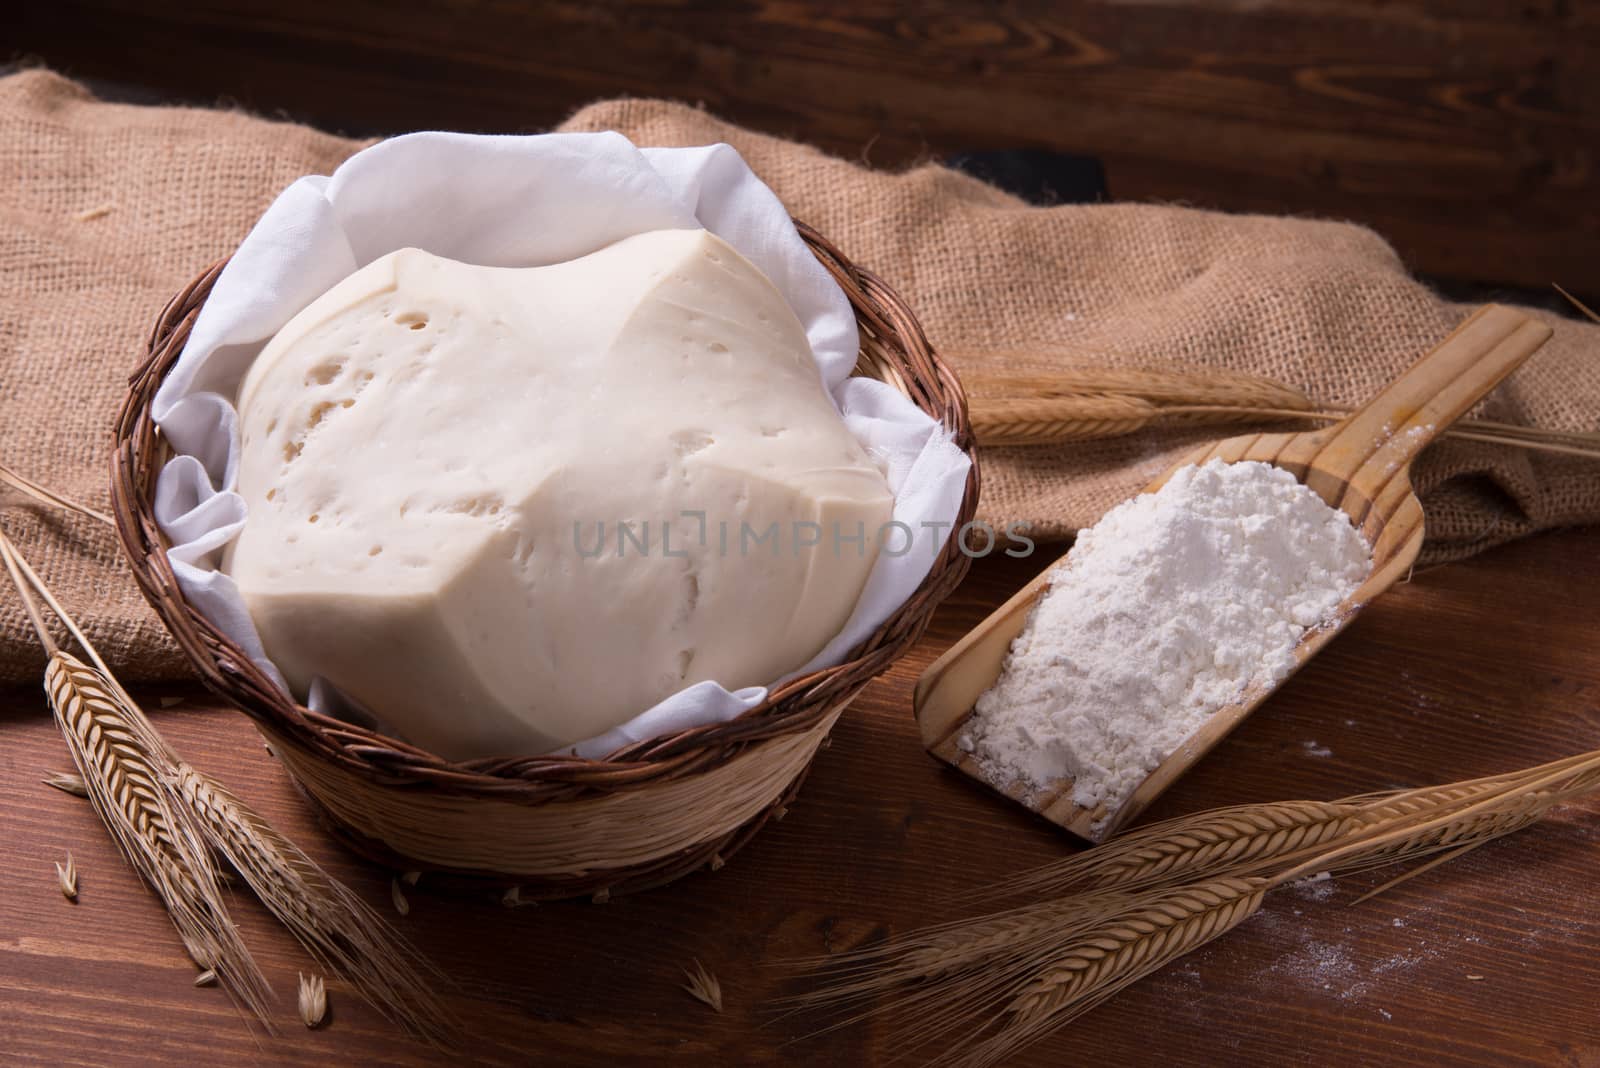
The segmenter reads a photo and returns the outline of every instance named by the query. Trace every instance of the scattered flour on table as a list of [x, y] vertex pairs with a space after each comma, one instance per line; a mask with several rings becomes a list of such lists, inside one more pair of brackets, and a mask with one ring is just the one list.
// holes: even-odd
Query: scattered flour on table
[[1291, 886], [1300, 896], [1315, 901], [1328, 901], [1334, 894], [1336, 889], [1331, 872], [1325, 871], [1294, 881]]
[[1344, 946], [1336, 943], [1312, 941], [1279, 959], [1270, 967], [1273, 972], [1292, 979], [1301, 985], [1342, 994], [1354, 988], [1364, 989], [1361, 967]]
[[1253, 976], [1252, 981], [1262, 989], [1281, 994], [1286, 984], [1344, 1001], [1359, 1002], [1392, 994], [1396, 988], [1413, 980], [1416, 970], [1435, 968], [1450, 955], [1448, 950], [1424, 942], [1376, 959], [1365, 950], [1360, 927], [1349, 926], [1325, 939], [1311, 936], [1303, 920], [1296, 920], [1264, 910], [1258, 916], [1276, 938], [1291, 937], [1295, 943]]
[[1145, 777], [1218, 709], [1286, 676], [1294, 666], [1293, 650], [1305, 630], [1327, 622], [1370, 571], [1370, 548], [1346, 517], [1281, 470], [1259, 462], [1212, 463], [1178, 470], [1160, 491], [1126, 500], [1080, 536], [1011, 648], [997, 683], [981, 697], [958, 744], [978, 760], [990, 779], [1042, 792], [1070, 775], [1076, 805], [1114, 812]]

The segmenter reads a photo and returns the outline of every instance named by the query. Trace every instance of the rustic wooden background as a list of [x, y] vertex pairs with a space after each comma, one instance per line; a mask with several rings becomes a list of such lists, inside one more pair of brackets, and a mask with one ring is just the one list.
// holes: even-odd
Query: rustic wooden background
[[[1600, 128], [1600, 6], [1571, 0], [1466, 0], [919, 3], [680, 2], [450, 0], [436, 5], [243, 0], [162, 6], [119, 0], [30, 0], [0, 24], [0, 58], [33, 57], [137, 99], [230, 102], [356, 134], [435, 128], [540, 130], [594, 97], [632, 92], [696, 100], [734, 119], [884, 165], [966, 149], [1032, 147], [1099, 156], [1116, 197], [1354, 218], [1379, 228], [1414, 267], [1450, 284], [1600, 290], [1595, 132]], [[924, 756], [908, 713], [911, 682], [933, 657], [1031, 576], [1039, 561], [985, 561], [939, 615], [928, 641], [865, 693], [840, 726], [795, 808], [720, 872], [609, 905], [563, 904], [513, 910], [411, 890], [412, 913], [395, 921], [456, 979], [473, 1064], [883, 1063], [893, 1054], [870, 1025], [802, 1041], [823, 1019], [774, 1020], [767, 1002], [796, 983], [777, 963], [960, 914], [948, 896], [1061, 855], [1065, 839]], [[1600, 1065], [1600, 799], [1353, 907], [1375, 876], [1277, 893], [1260, 917], [1033, 1049], [1018, 1063]], [[1537, 762], [1600, 745], [1600, 530], [1547, 535], [1420, 575], [1385, 598], [1160, 803], [1151, 818], [1237, 801], [1326, 798], [1396, 785], [1431, 784]], [[455, 1064], [407, 1042], [337, 984], [330, 1025], [308, 1035], [293, 1018], [294, 973], [311, 965], [253, 904], [240, 902], [240, 920], [284, 999], [280, 1040], [252, 1034], [217, 990], [198, 990], [169, 924], [110, 849], [86, 804], [37, 783], [69, 763], [36, 691], [0, 693], [0, 1062], [53, 1064]], [[247, 724], [189, 688], [149, 692], [185, 700], [156, 718], [181, 751], [229, 783], [383, 909], [389, 878], [344, 854], [319, 833]], [[718, 1017], [679, 990], [680, 968], [697, 957], [722, 981], [728, 1008]], [[82, 874], [80, 902], [61, 899], [51, 864], [72, 850]]]
[[170, 98], [232, 102], [356, 135], [431, 127], [508, 132], [542, 130], [596, 97], [632, 93], [699, 101], [727, 117], [883, 165], [964, 149], [1035, 147], [1100, 156], [1118, 199], [1161, 199], [1241, 211], [1306, 213], [1360, 220], [1382, 231], [1417, 270], [1442, 278], [1542, 288], [1554, 281], [1588, 292], [1600, 254], [1600, 5], [1586, 0], [1013, 0], [1006, 2], [859, 0], [605, 0], [394, 2], [387, 0], [210, 0], [203, 4], [152, 4], [144, 0], [23, 0], [21, 20], [0, 30], [0, 53], [37, 57], [70, 74], [117, 81]]

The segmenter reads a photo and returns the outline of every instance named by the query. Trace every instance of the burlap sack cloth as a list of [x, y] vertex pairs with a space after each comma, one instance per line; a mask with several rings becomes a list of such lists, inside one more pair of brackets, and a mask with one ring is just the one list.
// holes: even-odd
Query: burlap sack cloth
[[[691, 108], [658, 102], [623, 101], [590, 106], [562, 127], [569, 130], [616, 129], [643, 145], [733, 144], [792, 210], [906, 295], [935, 345], [971, 353], [961, 371], [1038, 370], [1045, 361], [1013, 358], [1003, 367], [982, 352], [1043, 344], [1101, 351], [1084, 362], [1223, 367], [1271, 375], [1328, 404], [1358, 404], [1446, 333], [1465, 313], [1411, 280], [1387, 244], [1364, 228], [1338, 223], [1227, 215], [1153, 205], [1035, 207], [933, 164], [898, 174], [871, 171], [803, 146], [739, 129]], [[300, 174], [327, 173], [362, 144], [236, 113], [108, 105], [54, 74], [35, 70], [0, 80], [0, 461], [86, 503], [106, 508], [108, 428], [154, 318], [170, 296], [204, 267], [231, 250], [279, 191]], [[1537, 529], [1600, 519], [1600, 464], [1485, 445], [1446, 443], [1432, 447], [1415, 471], [1427, 512], [1429, 561], [1457, 558]], [[176, 676], [185, 669], [123, 567], [111, 534], [91, 521], [50, 513], [9, 494], [1, 521], [116, 667], [132, 680]], [[1028, 519], [1043, 536], [1066, 536], [1133, 492], [1203, 433], [1166, 432], [1067, 447], [984, 451], [981, 515], [996, 524]], [[1556, 337], [1489, 402], [1493, 417], [1563, 429], [1596, 429], [1600, 414], [1600, 329], [1555, 319]], [[14, 596], [0, 591], [0, 682], [37, 682], [43, 660]]]

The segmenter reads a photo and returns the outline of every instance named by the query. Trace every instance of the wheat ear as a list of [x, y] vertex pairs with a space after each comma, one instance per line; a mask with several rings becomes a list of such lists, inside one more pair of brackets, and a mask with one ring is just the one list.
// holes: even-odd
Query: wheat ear
[[[203, 833], [186, 807], [177, 803], [163, 779], [169, 757], [142, 712], [98, 666], [87, 664], [58, 646], [48, 632], [36, 598], [36, 577], [5, 534], [0, 531], [0, 556], [48, 656], [43, 685], [55, 720], [84, 783], [86, 794], [119, 851], [164, 905], [190, 957], [199, 968], [215, 972], [231, 995], [271, 1030], [267, 1009], [271, 989], [239, 936], [223, 902], [218, 873]], [[80, 633], [70, 618], [62, 620], [74, 634]]]
[[[1158, 406], [1138, 407], [1139, 398], [1109, 394], [1027, 398], [973, 398], [969, 405], [970, 422], [980, 443], [995, 446], [1043, 446], [1073, 441], [1110, 439], [1157, 427], [1226, 426], [1300, 420], [1332, 424], [1347, 417], [1350, 412], [1340, 409], [1305, 411], [1291, 409], [1224, 405]], [[1445, 437], [1586, 458], [1600, 458], [1600, 434], [1551, 430], [1465, 419], [1443, 432]]]
[[[0, 532], [0, 549], [46, 651], [56, 650], [28, 586], [44, 601], [94, 663], [91, 670], [110, 698], [136, 714], [133, 720], [163, 787], [169, 808], [187, 823], [192, 840], [207, 842], [238, 870], [265, 905], [325, 967], [348, 980], [382, 1012], [428, 1042], [448, 1046], [458, 1029], [426, 981], [444, 977], [356, 895], [331, 876], [220, 783], [184, 762], [165, 742], [122, 687], [72, 617], [57, 602], [45, 584]], [[2, 467], [7, 482], [39, 500], [108, 522], [112, 520]], [[217, 969], [226, 984], [227, 972]]]
[[1433, 794], [1434, 806], [1406, 804], [1388, 814], [1345, 821], [1341, 831], [1314, 848], [1295, 848], [1243, 858], [1234, 870], [1209, 882], [1159, 887], [1151, 901], [1133, 891], [1124, 911], [1109, 915], [1040, 968], [1035, 954], [1013, 952], [1000, 960], [1011, 974], [1031, 974], [990, 1036], [966, 1049], [957, 1047], [963, 1064], [982, 1065], [1000, 1063], [1016, 1050], [1085, 1013], [1133, 983], [1225, 933], [1259, 909], [1265, 893], [1319, 871], [1347, 872], [1388, 865], [1446, 851], [1455, 854], [1530, 825], [1560, 801], [1594, 787], [1600, 779], [1600, 752], [1587, 766], [1540, 773], [1540, 768], [1495, 790], [1464, 791], [1445, 788]]
[[[1280, 421], [1336, 422], [1351, 414], [1347, 408], [1320, 407], [1293, 386], [1243, 373], [1128, 370], [1094, 367], [1066, 368], [1047, 373], [1008, 375], [973, 374], [963, 379], [969, 391], [969, 414], [974, 433], [982, 443], [999, 446], [1045, 445], [1122, 436], [1155, 427], [1240, 425]], [[1600, 457], [1600, 433], [1564, 431], [1467, 418], [1444, 432], [1446, 436], [1539, 451], [1590, 458]]]
[[1065, 935], [1099, 919], [1107, 902], [1122, 899], [1105, 894], [1051, 899], [999, 912], [979, 919], [935, 925], [876, 946], [826, 956], [797, 960], [792, 964], [818, 967], [830, 978], [827, 986], [789, 1000], [795, 1006], [868, 1000], [882, 992], [886, 978], [908, 982], [942, 977], [1017, 951], [1021, 947], [1039, 948], [1054, 945]]
[[1109, 394], [1083, 394], [1066, 396], [1043, 396], [1021, 399], [972, 400], [970, 406], [974, 429], [984, 443], [997, 446], [1047, 444], [1061, 441], [1118, 437], [1149, 427], [1158, 417], [1159, 409], [1148, 401], [1138, 397]]
[[1534, 823], [1556, 805], [1600, 788], [1599, 749], [1521, 771], [1433, 787], [1362, 795], [1330, 803], [1300, 802], [1221, 809], [1172, 820], [1124, 836], [1022, 878], [1031, 890], [1069, 890], [1069, 895], [993, 915], [914, 932], [838, 958], [841, 968], [819, 989], [788, 1000], [793, 1007], [868, 1003], [869, 1007], [835, 1026], [887, 1012], [909, 1022], [886, 1033], [913, 1045], [960, 1027], [969, 1035], [947, 1050], [943, 1059], [976, 1065], [1000, 1062], [1023, 1045], [1092, 1008], [1130, 983], [1230, 929], [1259, 906], [1261, 894], [1319, 871], [1350, 873], [1430, 857], [1437, 863]]
[[[1220, 871], [1255, 874], [1291, 867], [1319, 851], [1330, 841], [1354, 839], [1362, 829], [1393, 829], [1440, 812], [1444, 806], [1466, 802], [1505, 789], [1522, 778], [1569, 763], [1559, 762], [1542, 769], [1422, 790], [1390, 791], [1332, 802], [1297, 801], [1237, 806], [1168, 820], [1122, 834], [1099, 847], [1075, 854], [968, 897], [981, 898], [1047, 893], [1056, 894], [1106, 888], [1134, 889], [1194, 881]], [[1482, 817], [1470, 816], [1453, 829], [1429, 831], [1441, 848], [1449, 846], [1453, 834], [1480, 834]], [[1419, 835], [1414, 842], [1397, 842], [1388, 848], [1397, 856], [1413, 852], [1427, 835]], [[1376, 851], [1366, 859], [1380, 860]]]
[[1270, 379], [1237, 372], [1211, 371], [1202, 373], [1097, 367], [1076, 367], [1053, 372], [1012, 375], [977, 374], [962, 376], [969, 393], [976, 397], [1055, 397], [1094, 394], [1115, 394], [1139, 397], [1159, 405], [1223, 405], [1301, 410], [1313, 410], [1316, 406], [1302, 391]]
[[414, 1034], [442, 1047], [451, 1043], [458, 1028], [423, 977], [440, 981], [444, 977], [377, 913], [217, 781], [179, 760], [170, 771], [174, 787], [196, 814], [208, 837], [265, 905], [325, 968], [350, 982], [376, 1008]]
[[[1234, 927], [1259, 907], [1270, 880], [1223, 878], [1198, 885], [1132, 893], [1120, 891], [1096, 896], [1080, 910], [1071, 910], [1064, 928], [1027, 931], [1028, 937], [950, 971], [927, 976], [896, 993], [890, 1009], [903, 1021], [884, 1033], [891, 1047], [914, 1048], [953, 1032], [961, 1032], [931, 1064], [987, 1065], [1005, 1062], [1014, 1051], [1095, 1006], [1123, 988]], [[857, 1014], [850, 1022], [875, 1015], [871, 1009]]]
[[1100, 927], [1084, 935], [1024, 985], [1010, 1002], [1006, 1027], [958, 1058], [962, 1062], [974, 1065], [998, 1064], [1016, 1050], [1085, 1013], [1138, 980], [1233, 929], [1258, 910], [1271, 883], [1263, 878], [1224, 879], [1163, 892], [1106, 918]]
[[1188, 817], [1179, 817], [1126, 832], [1099, 846], [1014, 878], [1008, 884], [985, 891], [982, 896], [1060, 893], [1109, 888], [1128, 889], [1182, 881], [1193, 881], [1262, 857], [1274, 857], [1317, 846], [1344, 835], [1365, 818], [1363, 807], [1346, 803], [1295, 801], [1279, 803], [1235, 806]]

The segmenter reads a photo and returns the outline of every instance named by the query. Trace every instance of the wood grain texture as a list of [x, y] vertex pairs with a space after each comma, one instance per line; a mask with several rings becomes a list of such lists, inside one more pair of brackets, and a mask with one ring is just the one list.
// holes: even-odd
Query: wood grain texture
[[[1068, 841], [1049, 826], [927, 757], [909, 712], [910, 689], [924, 666], [1056, 554], [1046, 548], [1029, 561], [983, 560], [936, 618], [930, 637], [852, 705], [791, 812], [717, 872], [604, 905], [569, 903], [518, 909], [409, 889], [410, 915], [394, 918], [457, 982], [452, 1001], [469, 1024], [471, 1064], [883, 1064], [890, 1054], [870, 1025], [790, 1045], [822, 1021], [772, 1018], [766, 999], [797, 987], [776, 962], [857, 945], [869, 938], [962, 914], [946, 898], [1060, 855]], [[1382, 874], [1289, 889], [1270, 896], [1262, 915], [1025, 1053], [1018, 1065], [1101, 1064], [1600, 1066], [1600, 894], [1600, 797], [1355, 906], [1349, 904]], [[1394, 786], [1432, 784], [1534, 763], [1600, 745], [1600, 529], [1546, 535], [1421, 575], [1391, 591], [1149, 811], [1152, 819], [1231, 802], [1333, 797]], [[293, 1018], [294, 974], [310, 964], [254, 903], [241, 900], [235, 914], [283, 999], [282, 1039], [253, 1037], [218, 989], [199, 989], [167, 920], [112, 851], [86, 803], [37, 782], [68, 759], [36, 692], [0, 695], [0, 1059], [8, 1064], [125, 1065], [252, 1063], [277, 1065], [462, 1063], [409, 1044], [339, 984], [330, 984], [330, 1024], [308, 1033]], [[163, 732], [197, 765], [219, 776], [378, 907], [389, 911], [389, 878], [329, 844], [246, 722], [190, 690], [183, 705], [155, 711], [164, 690], [145, 695]], [[721, 981], [727, 1012], [718, 1016], [681, 991], [681, 968], [695, 957]], [[72, 849], [80, 871], [80, 902], [62, 899], [52, 864]]]
[[202, 5], [151, 5], [133, 0], [26, 0], [4, 45], [75, 75], [111, 79], [202, 102], [227, 101], [353, 133], [390, 133], [429, 127], [500, 131], [541, 130], [593, 98], [634, 93], [700, 102], [735, 120], [887, 166], [953, 150], [1041, 147], [1101, 157], [1117, 198], [1175, 200], [1238, 211], [1293, 212], [1354, 219], [1377, 227], [1416, 269], [1443, 277], [1542, 288], [1554, 279], [1589, 293], [1600, 242], [1600, 181], [1594, 154], [1600, 116], [1600, 9], [1574, 0], [1395, 0], [1388, 2], [1197, 0], [1015, 0], [1009, 3], [755, 0], [564, 0], [553, 3], [222, 0]]

